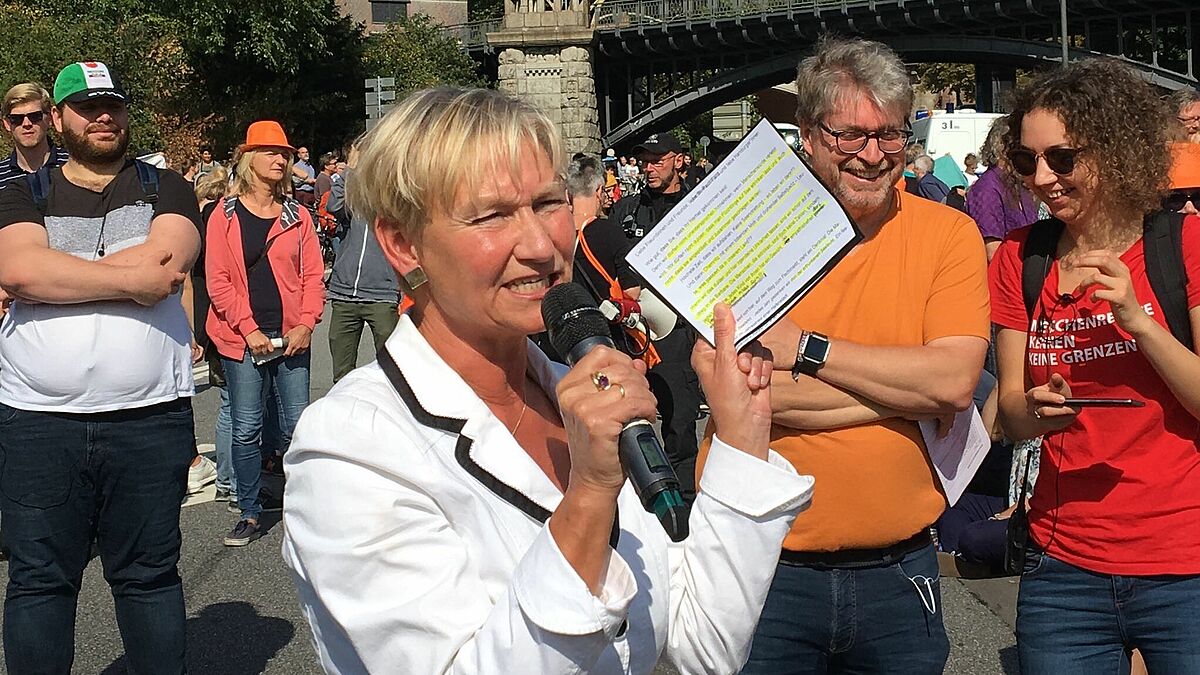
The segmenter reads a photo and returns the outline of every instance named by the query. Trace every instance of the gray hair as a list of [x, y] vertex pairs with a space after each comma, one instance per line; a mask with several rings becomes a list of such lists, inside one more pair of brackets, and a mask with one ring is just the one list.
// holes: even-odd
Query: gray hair
[[934, 161], [929, 155], [921, 155], [914, 160], [914, 167], [918, 170], [924, 173], [932, 173], [934, 166]]
[[814, 52], [800, 62], [797, 72], [797, 125], [810, 128], [820, 122], [839, 105], [839, 99], [853, 86], [863, 90], [880, 109], [887, 111], [893, 111], [907, 117], [912, 107], [914, 95], [908, 70], [897, 54], [882, 43], [855, 38], [848, 39], [825, 36], [818, 40]]
[[996, 166], [1004, 152], [1004, 137], [1009, 129], [1009, 119], [1007, 115], [995, 119], [979, 152], [981, 162], [989, 167]]
[[1195, 89], [1188, 87], [1175, 91], [1170, 97], [1170, 101], [1173, 106], [1176, 113], [1182, 112], [1184, 108], [1193, 104], [1200, 103], [1200, 90]]
[[572, 160], [567, 168], [565, 176], [566, 188], [569, 199], [574, 199], [579, 196], [589, 196], [595, 193], [605, 181], [604, 169], [600, 159], [591, 155], [585, 155]]

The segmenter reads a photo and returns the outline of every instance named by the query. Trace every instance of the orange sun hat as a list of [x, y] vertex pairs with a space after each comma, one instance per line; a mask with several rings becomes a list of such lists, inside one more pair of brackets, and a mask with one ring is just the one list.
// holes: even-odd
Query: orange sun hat
[[1171, 148], [1173, 158], [1172, 165], [1169, 171], [1170, 186], [1171, 190], [1187, 189], [1200, 187], [1200, 144], [1188, 143], [1172, 143]]
[[271, 120], [261, 120], [252, 123], [247, 129], [245, 142], [237, 148], [241, 152], [262, 147], [279, 147], [295, 152], [295, 148], [291, 146], [282, 127], [278, 122]]

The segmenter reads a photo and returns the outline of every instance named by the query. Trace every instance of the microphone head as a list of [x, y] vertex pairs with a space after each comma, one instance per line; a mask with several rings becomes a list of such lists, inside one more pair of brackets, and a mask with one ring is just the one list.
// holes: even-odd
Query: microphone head
[[594, 299], [588, 291], [576, 283], [565, 283], [553, 287], [547, 292], [542, 301], [541, 310], [544, 322], [551, 344], [558, 353], [565, 356], [571, 353], [577, 344], [590, 338], [605, 338], [611, 343], [611, 333], [608, 321], [597, 307]]

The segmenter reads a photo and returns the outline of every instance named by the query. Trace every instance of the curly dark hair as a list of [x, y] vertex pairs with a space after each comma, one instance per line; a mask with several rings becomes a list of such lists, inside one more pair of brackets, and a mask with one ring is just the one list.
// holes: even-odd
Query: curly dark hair
[[1072, 144], [1085, 149], [1097, 168], [1101, 204], [1106, 208], [1134, 209], [1140, 215], [1159, 208], [1162, 195], [1167, 189], [1171, 157], [1168, 149], [1170, 122], [1168, 107], [1152, 87], [1129, 67], [1113, 59], [1091, 58], [1040, 74], [1014, 92], [1014, 107], [1008, 118], [1009, 128], [1004, 137], [1005, 154], [1021, 146], [1021, 129], [1024, 115], [1038, 109], [1056, 113], [1062, 120]]

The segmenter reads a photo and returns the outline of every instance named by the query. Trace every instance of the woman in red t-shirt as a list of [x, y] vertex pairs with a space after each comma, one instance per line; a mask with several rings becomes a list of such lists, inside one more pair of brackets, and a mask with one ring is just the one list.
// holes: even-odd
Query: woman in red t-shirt
[[[1165, 109], [1153, 89], [1126, 67], [1110, 60], [1088, 60], [1040, 76], [1017, 92], [1005, 145], [1010, 165], [1036, 197], [1048, 206], [1053, 218], [1014, 232], [1000, 247], [990, 267], [993, 319], [996, 324], [1001, 420], [1010, 438], [1043, 438], [1040, 477], [1029, 507], [1030, 535], [1018, 606], [1018, 648], [1023, 673], [1116, 673], [1132, 648], [1141, 649], [1151, 673], [1200, 673], [1200, 360], [1193, 345], [1181, 344], [1166, 327], [1164, 312], [1147, 279], [1142, 237], [1144, 216], [1159, 208], [1170, 162]], [[1056, 253], [1035, 306], [1027, 311], [1022, 292], [1022, 255], [1031, 230], [1061, 227]], [[1200, 221], [1192, 217], [1183, 227], [1183, 253], [1192, 331], [1200, 337]], [[1145, 402], [1144, 408], [1064, 406], [1067, 397], [1130, 398]]]

